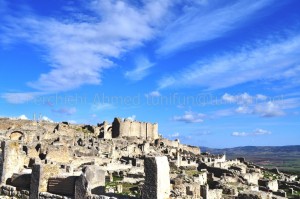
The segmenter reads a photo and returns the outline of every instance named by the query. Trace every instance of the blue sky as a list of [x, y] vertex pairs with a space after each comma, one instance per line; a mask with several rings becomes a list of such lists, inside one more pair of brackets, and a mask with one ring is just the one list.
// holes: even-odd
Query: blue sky
[[194, 145], [214, 147], [227, 147], [249, 145], [288, 145], [299, 144], [300, 85], [300, 2], [296, 0], [277, 1], [273, 0], [244, 1], [194, 0], [156, 0], [125, 1], [107, 0], [79, 1], [0, 0], [0, 64], [0, 116], [32, 119], [34, 114], [40, 115], [46, 120], [94, 124], [104, 120], [112, 121], [115, 116], [159, 123], [159, 131], [164, 137], [172, 139], [180, 138], [181, 142]]

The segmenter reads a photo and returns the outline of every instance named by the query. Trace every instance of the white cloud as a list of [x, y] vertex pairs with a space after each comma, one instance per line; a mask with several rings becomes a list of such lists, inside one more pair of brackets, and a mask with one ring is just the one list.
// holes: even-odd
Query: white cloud
[[178, 84], [178, 83], [175, 79], [175, 77], [169, 76], [165, 77], [164, 77], [161, 79], [160, 80], [158, 83], [159, 83], [159, 89], [163, 89], [169, 87], [171, 87]]
[[133, 115], [126, 118], [126, 119], [131, 121], [135, 121], [136, 119], [136, 115]]
[[[3, 33], [0, 37], [1, 41], [6, 43], [23, 42], [25, 41], [36, 45], [45, 49], [46, 55], [46, 60], [51, 67], [49, 71], [40, 75], [38, 80], [27, 83], [31, 88], [50, 93], [64, 91], [74, 89], [87, 84], [101, 84], [101, 75], [106, 68], [111, 68], [114, 64], [111, 58], [119, 58], [121, 54], [142, 45], [146, 41], [154, 37], [157, 33], [156, 28], [159, 27], [164, 16], [168, 13], [168, 9], [171, 1], [156, 1], [158, 2], [146, 1], [142, 6], [131, 5], [127, 2], [117, 1], [105, 1], [97, 0], [87, 3], [86, 7], [93, 17], [86, 17], [87, 22], [79, 19], [71, 20], [66, 20], [51, 18], [40, 17], [30, 14], [23, 13], [22, 18], [17, 18], [10, 16], [3, 17], [6, 23], [2, 24], [2, 29]], [[146, 75], [151, 64], [147, 64], [136, 69], [138, 70], [130, 71], [134, 74], [128, 76], [134, 78], [141, 78]], [[76, 12], [73, 14], [81, 14]]]
[[235, 112], [243, 114], [251, 113], [252, 111], [246, 106], [239, 106], [239, 107], [235, 109]]
[[136, 65], [134, 69], [130, 71], [128, 71], [124, 74], [126, 78], [131, 79], [129, 80], [137, 81], [141, 80], [147, 76], [150, 72], [150, 68], [153, 67], [154, 64], [149, 61], [145, 56], [140, 56], [142, 57], [137, 58], [135, 65]]
[[257, 129], [252, 133], [255, 135], [267, 135], [271, 134], [271, 132], [266, 130], [261, 129]]
[[93, 104], [91, 108], [93, 111], [100, 111], [113, 109], [116, 107], [112, 104], [108, 103], [95, 103], [97, 104]]
[[190, 111], [186, 111], [184, 115], [182, 116], [174, 116], [173, 119], [175, 121], [179, 121], [187, 123], [200, 123], [204, 121], [205, 115], [201, 113], [197, 113]]
[[261, 94], [257, 94], [256, 97], [256, 99], [261, 100], [266, 100], [267, 98], [267, 96]]
[[239, 105], [235, 108], [232, 108], [216, 111], [212, 113], [213, 117], [217, 117], [230, 116], [236, 114], [236, 113], [241, 114], [246, 114], [257, 115], [261, 117], [277, 117], [286, 115], [289, 110], [296, 108], [300, 106], [300, 99], [297, 94], [295, 98], [288, 98], [284, 99], [284, 96], [280, 96], [272, 97], [260, 94], [254, 95], [253, 96], [246, 93], [235, 95], [233, 95], [226, 93], [222, 97], [223, 103], [229, 103], [233, 105]]
[[254, 130], [255, 131], [249, 133], [245, 132], [234, 132], [230, 135], [239, 137], [254, 136], [268, 135], [272, 134], [271, 132], [266, 130], [261, 129], [258, 129]]
[[196, 3], [189, 6], [185, 5], [183, 10], [184, 14], [176, 19], [166, 27], [166, 31], [164, 34], [164, 38], [158, 51], [158, 53], [163, 54], [171, 53], [196, 42], [202, 42], [212, 40], [220, 37], [242, 25], [251, 17], [251, 18], [259, 16], [257, 12], [271, 4], [271, 0], [254, 1], [247, 0], [243, 1], [230, 1], [234, 3], [221, 3], [218, 1], [210, 1], [209, 3], [199, 4]]
[[[266, 81], [285, 80], [290, 79], [284, 74], [287, 70], [295, 78], [299, 80], [300, 48], [300, 34], [288, 37], [272, 39], [268, 41], [254, 43], [250, 45], [245, 45], [235, 52], [230, 52], [224, 55], [216, 55], [212, 57], [200, 60], [180, 71], [162, 78], [158, 83], [158, 88], [162, 89], [170, 87], [184, 87], [197, 86], [212, 90], [231, 87], [237, 85], [262, 80]], [[176, 79], [180, 79], [180, 81], [176, 81]], [[259, 99], [262, 96], [258, 96]]]
[[256, 105], [254, 108], [253, 113], [257, 114], [263, 117], [268, 117], [283, 116], [285, 114], [282, 107], [278, 103], [269, 101], [269, 102]]
[[52, 123], [53, 123], [55, 122], [46, 116], [42, 116], [41, 120], [44, 121]]
[[242, 114], [250, 114], [257, 115], [261, 117], [275, 117], [282, 116], [286, 115], [286, 112], [290, 109], [296, 108], [300, 106], [300, 99], [296, 98], [291, 98], [289, 99], [282, 99], [265, 101], [265, 102], [254, 103], [250, 105], [239, 106], [239, 107], [235, 109], [235, 112]]
[[234, 132], [233, 131], [232, 136], [247, 136], [250, 134], [243, 132]]
[[222, 97], [223, 100], [230, 103], [235, 103], [236, 101], [236, 97], [232, 95], [225, 93]]
[[25, 115], [21, 115], [16, 119], [24, 120], [28, 120], [27, 116]]
[[[226, 101], [225, 102], [241, 104], [249, 104], [253, 103], [254, 97], [248, 94], [249, 93], [245, 93], [238, 95], [231, 95], [227, 93], [226, 93], [222, 96], [222, 100]], [[261, 95], [259, 96], [264, 96], [262, 95]]]
[[28, 102], [33, 100], [37, 97], [43, 93], [37, 92], [19, 92], [20, 93], [14, 92], [16, 93], [5, 93], [1, 95], [1, 98], [5, 99], [8, 102], [14, 104], [20, 104]]
[[147, 97], [160, 97], [161, 95], [159, 91], [153, 91], [144, 95]]

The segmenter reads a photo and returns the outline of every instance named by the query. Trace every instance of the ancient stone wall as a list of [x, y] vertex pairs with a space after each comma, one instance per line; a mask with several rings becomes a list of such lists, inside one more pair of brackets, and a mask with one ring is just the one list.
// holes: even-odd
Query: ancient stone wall
[[146, 138], [147, 136], [146, 131], [147, 133], [146, 127], [147, 123], [143, 122], [141, 122], [141, 128], [140, 133], [140, 137]]
[[200, 155], [201, 153], [200, 148], [198, 147], [187, 145], [181, 144], [180, 149], [181, 147], [183, 151], [189, 153], [191, 153], [195, 155]]
[[247, 182], [255, 185], [258, 185], [258, 181], [261, 176], [261, 174], [259, 173], [253, 172], [255, 173], [247, 173], [243, 175], [243, 177], [246, 181], [247, 179]]
[[198, 178], [200, 186], [201, 185], [206, 185], [207, 183], [207, 171], [202, 171], [204, 172], [201, 172], [197, 178]]
[[112, 125], [110, 124], [106, 121], [102, 122], [104, 123], [98, 124], [98, 127], [96, 128], [96, 132], [99, 131], [99, 133], [98, 137], [100, 138], [111, 139], [112, 137]]
[[2, 153], [2, 160], [3, 162], [1, 174], [1, 183], [6, 183], [7, 179], [11, 178], [14, 173], [19, 173], [22, 168], [23, 168], [25, 160], [25, 156], [22, 150], [22, 145], [17, 141], [4, 141], [1, 143]]
[[201, 163], [200, 165], [199, 163], [198, 170], [205, 169], [210, 173], [213, 173], [216, 177], [220, 177], [224, 175], [225, 174], [233, 175], [234, 174], [230, 171], [229, 170], [220, 168], [207, 166], [205, 163]]
[[58, 165], [38, 165], [38, 164], [33, 166], [32, 171], [30, 189], [30, 199], [34, 199], [38, 198], [39, 193], [42, 192], [47, 192], [48, 190], [48, 181], [51, 177], [59, 175], [60, 171]]
[[260, 186], [261, 186], [265, 187], [270, 190], [275, 192], [278, 191], [278, 181], [276, 180], [258, 180], [259, 187]]
[[124, 137], [138, 137], [149, 140], [157, 139], [158, 137], [158, 124], [156, 123], [154, 124], [128, 120], [128, 119], [123, 120], [119, 118], [115, 118], [112, 124], [112, 136], [113, 138]]

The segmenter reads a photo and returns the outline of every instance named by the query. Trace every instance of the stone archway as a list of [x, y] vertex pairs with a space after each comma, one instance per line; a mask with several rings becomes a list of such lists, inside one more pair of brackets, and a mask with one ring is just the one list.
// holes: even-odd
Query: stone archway
[[15, 131], [11, 133], [10, 134], [9, 138], [12, 140], [20, 140], [18, 141], [24, 140], [24, 135], [25, 137], [24, 133], [23, 133], [20, 131]]

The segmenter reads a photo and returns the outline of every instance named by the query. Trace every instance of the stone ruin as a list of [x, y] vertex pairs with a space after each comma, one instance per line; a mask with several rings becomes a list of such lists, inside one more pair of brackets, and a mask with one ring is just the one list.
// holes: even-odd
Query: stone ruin
[[132, 121], [128, 119], [123, 120], [119, 118], [115, 118], [112, 124], [112, 138], [125, 137], [137, 137], [142, 138], [146, 140], [151, 140], [158, 139], [158, 125], [157, 123], [153, 124], [145, 122]]
[[25, 120], [14, 120], [3, 118], [0, 121], [1, 153], [0, 164], [1, 183], [0, 188], [0, 197], [40, 199], [60, 198], [69, 199], [122, 199], [131, 198], [154, 199], [219, 199], [284, 198], [291, 195], [296, 195], [300, 190], [299, 177], [282, 173], [277, 170], [269, 170], [247, 162], [242, 158], [227, 161], [225, 154], [215, 155], [207, 153], [201, 153], [200, 148], [183, 144], [178, 140], [173, 141], [159, 137], [157, 124], [125, 120], [115, 118], [112, 124], [104, 122], [96, 126], [88, 125], [76, 125], [65, 122], [59, 123], [54, 123]]
[[117, 138], [126, 138], [133, 137], [140, 138], [146, 140], [152, 140], [157, 139], [159, 138], [158, 131], [158, 124], [156, 123], [153, 124], [148, 122], [144, 122], [134, 121], [127, 119], [115, 118], [111, 125], [107, 122], [105, 121], [97, 126], [101, 129], [100, 130], [99, 138], [104, 138], [108, 139]]

